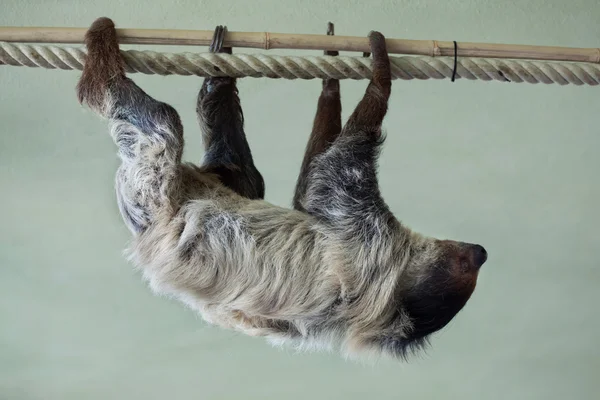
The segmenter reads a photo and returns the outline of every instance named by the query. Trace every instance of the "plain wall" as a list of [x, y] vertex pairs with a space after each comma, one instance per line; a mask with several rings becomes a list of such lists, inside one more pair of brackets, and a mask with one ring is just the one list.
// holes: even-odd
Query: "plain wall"
[[[104, 122], [77, 103], [74, 90], [80, 72], [0, 66], [0, 398], [4, 400], [39, 399], [265, 399], [597, 399], [600, 395], [599, 252], [600, 88], [460, 81], [395, 81], [385, 128], [388, 136], [380, 167], [381, 188], [389, 205], [400, 219], [417, 231], [434, 236], [482, 243], [491, 253], [471, 301], [445, 330], [433, 336], [433, 347], [407, 364], [385, 360], [372, 365], [346, 361], [336, 354], [295, 354], [270, 347], [265, 341], [210, 327], [177, 302], [154, 296], [121, 255], [129, 236], [116, 207], [113, 185], [118, 159]], [[600, 4], [597, 0], [461, 1], [201, 1], [133, 1], [1, 0], [0, 26], [88, 26], [96, 17], [111, 16], [120, 27], [206, 29], [225, 23], [232, 30], [323, 34], [328, 20], [336, 23], [336, 34], [361, 36], [376, 28], [388, 37], [589, 47], [600, 47]], [[267, 186], [267, 200], [279, 205], [289, 205], [322, 82], [247, 78], [239, 83], [249, 141]], [[194, 112], [200, 77], [132, 75], [150, 94], [177, 107], [185, 125], [186, 161], [201, 160], [202, 149]], [[367, 81], [342, 82], [344, 119], [364, 93]], [[207, 48], [155, 48], [159, 51], [203, 51]], [[277, 54], [321, 54], [317, 52], [273, 51]]]

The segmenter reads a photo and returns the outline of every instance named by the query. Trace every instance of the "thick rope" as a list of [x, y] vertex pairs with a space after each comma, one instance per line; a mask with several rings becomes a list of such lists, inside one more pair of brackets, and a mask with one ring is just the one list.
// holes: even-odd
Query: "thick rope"
[[[188, 53], [162, 53], [150, 51], [122, 50], [128, 73], [138, 72], [145, 74], [172, 75], [219, 76], [296, 79], [321, 79], [325, 78], [348, 79], [370, 79], [372, 59], [363, 57], [331, 56], [284, 56], [236, 54]], [[458, 58], [456, 78], [471, 80], [494, 81], [522, 83], [538, 83], [566, 85], [600, 85], [600, 65], [591, 63], [553, 62], [476, 58]], [[0, 42], [0, 64], [68, 70], [82, 70], [86, 54], [85, 49]], [[393, 79], [411, 80], [442, 79], [452, 78], [454, 57], [401, 56], [391, 58]]]

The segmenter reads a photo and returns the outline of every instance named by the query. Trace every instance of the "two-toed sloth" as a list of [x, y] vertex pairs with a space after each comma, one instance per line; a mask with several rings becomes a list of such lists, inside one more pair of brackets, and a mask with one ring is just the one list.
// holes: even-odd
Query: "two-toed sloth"
[[201, 166], [181, 162], [184, 142], [181, 120], [174, 108], [149, 96], [126, 76], [115, 27], [109, 18], [99, 18], [91, 26], [86, 35], [87, 57], [77, 89], [79, 101], [107, 120], [122, 163], [116, 175], [116, 196], [122, 217], [134, 236], [129, 250], [130, 260], [143, 274], [155, 292], [177, 298], [196, 311], [209, 323], [265, 338], [275, 344], [290, 344], [298, 348], [334, 349], [351, 356], [367, 351], [402, 357], [426, 344], [428, 336], [444, 327], [463, 307], [475, 288], [478, 272], [488, 257], [484, 248], [476, 244], [432, 238], [412, 231], [396, 219], [380, 195], [377, 178], [377, 160], [383, 141], [382, 122], [387, 112], [392, 80], [385, 38], [380, 32], [370, 32], [369, 39], [373, 60], [373, 75], [364, 95], [346, 124], [342, 127], [339, 81], [332, 79], [325, 80], [297, 184], [292, 209], [276, 206], [264, 200], [264, 180], [255, 166], [243, 127], [244, 122], [235, 79], [227, 77], [205, 78], [197, 100], [197, 111], [206, 152]]

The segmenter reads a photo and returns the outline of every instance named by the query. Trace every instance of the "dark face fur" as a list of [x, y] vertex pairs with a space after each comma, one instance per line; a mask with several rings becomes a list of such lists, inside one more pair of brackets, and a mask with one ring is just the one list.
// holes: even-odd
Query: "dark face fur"
[[404, 311], [411, 320], [413, 328], [406, 340], [406, 344], [419, 345], [423, 343], [429, 335], [445, 327], [459, 311], [463, 308], [475, 289], [478, 273], [481, 267], [487, 261], [487, 252], [482, 246], [473, 244], [451, 241], [440, 241], [441, 253], [436, 257], [431, 265], [424, 267], [429, 271], [426, 277], [403, 293], [401, 301]]

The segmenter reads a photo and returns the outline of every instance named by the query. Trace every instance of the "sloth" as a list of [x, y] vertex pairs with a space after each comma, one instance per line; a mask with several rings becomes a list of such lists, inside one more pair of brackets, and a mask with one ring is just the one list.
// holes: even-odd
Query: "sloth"
[[[155, 294], [174, 298], [201, 315], [208, 324], [264, 338], [272, 345], [284, 345], [299, 350], [333, 350], [347, 356], [376, 353], [402, 359], [427, 347], [432, 334], [444, 328], [462, 309], [474, 291], [481, 266], [487, 261], [487, 252], [481, 245], [426, 236], [410, 229], [394, 216], [380, 194], [377, 177], [377, 160], [384, 141], [382, 123], [388, 109], [392, 80], [385, 36], [374, 30], [368, 36], [373, 73], [363, 96], [346, 123], [342, 125], [339, 80], [324, 79], [312, 128], [296, 184], [291, 207], [280, 207], [265, 200], [265, 183], [254, 162], [244, 129], [244, 119], [235, 77], [205, 77], [197, 98], [197, 114], [205, 151], [200, 165], [182, 161], [184, 141], [181, 119], [174, 108], [150, 96], [127, 77], [113, 20], [104, 17], [95, 20], [85, 34], [87, 56], [76, 90], [79, 102], [107, 121], [121, 162], [116, 174], [116, 197], [122, 219], [133, 235], [125, 256]], [[217, 27], [211, 51], [231, 54], [231, 48], [223, 47], [224, 27]], [[336, 56], [338, 52], [326, 51], [325, 55]]]

